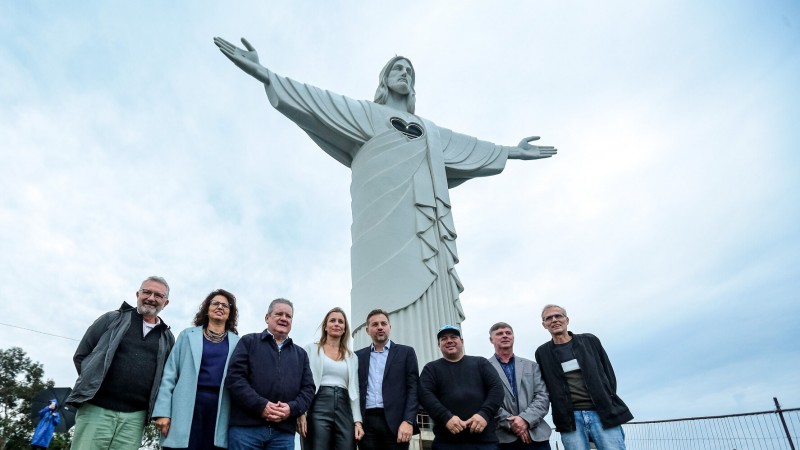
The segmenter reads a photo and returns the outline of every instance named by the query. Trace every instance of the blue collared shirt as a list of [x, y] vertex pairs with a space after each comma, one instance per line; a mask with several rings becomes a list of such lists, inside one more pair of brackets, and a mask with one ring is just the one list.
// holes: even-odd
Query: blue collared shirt
[[495, 353], [495, 356], [506, 376], [512, 389], [513, 395], [515, 400], [517, 400], [518, 396], [517, 388], [516, 384], [515, 367], [515, 362], [514, 355], [510, 358], [508, 363], [504, 363]]
[[373, 343], [370, 348], [370, 362], [369, 367], [365, 409], [378, 408], [383, 408], [384, 404], [382, 394], [382, 384], [391, 344], [388, 340], [382, 351], [377, 352]]
[[275, 342], [279, 352], [281, 351], [283, 346], [286, 342], [288, 338], [288, 334], [279, 344], [278, 342], [275, 338], [274, 334], [267, 328], [266, 330], [268, 334], [272, 337]]

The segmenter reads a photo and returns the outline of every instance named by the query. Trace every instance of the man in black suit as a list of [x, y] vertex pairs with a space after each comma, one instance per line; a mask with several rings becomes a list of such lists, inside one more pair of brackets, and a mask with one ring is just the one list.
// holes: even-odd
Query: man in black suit
[[359, 450], [408, 449], [412, 435], [418, 432], [416, 417], [419, 406], [417, 394], [419, 374], [416, 353], [412, 347], [395, 343], [389, 340], [391, 328], [387, 312], [377, 309], [369, 312], [366, 323], [366, 332], [372, 339], [373, 344], [355, 352], [358, 358], [360, 399], [363, 420], [364, 436], [358, 444]]

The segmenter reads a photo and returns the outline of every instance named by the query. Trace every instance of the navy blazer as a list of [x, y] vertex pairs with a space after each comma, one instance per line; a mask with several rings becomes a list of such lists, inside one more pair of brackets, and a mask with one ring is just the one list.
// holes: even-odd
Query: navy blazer
[[[382, 392], [385, 418], [391, 430], [396, 434], [402, 421], [409, 421], [413, 426], [415, 434], [419, 432], [416, 420], [419, 407], [417, 391], [419, 374], [417, 357], [415, 351], [412, 347], [391, 342], [382, 384]], [[362, 418], [366, 413], [366, 400], [371, 346], [355, 351], [358, 358], [358, 372]]]

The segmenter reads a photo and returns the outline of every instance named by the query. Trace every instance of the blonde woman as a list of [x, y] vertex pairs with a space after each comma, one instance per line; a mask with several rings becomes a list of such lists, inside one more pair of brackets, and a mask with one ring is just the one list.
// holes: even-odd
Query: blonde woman
[[326, 314], [321, 326], [321, 337], [318, 342], [308, 345], [305, 349], [308, 354], [314, 383], [317, 388], [311, 407], [307, 414], [298, 418], [298, 429], [304, 440], [303, 449], [308, 450], [353, 450], [357, 441], [364, 435], [359, 400], [357, 359], [349, 348], [350, 328], [344, 311], [336, 306]]

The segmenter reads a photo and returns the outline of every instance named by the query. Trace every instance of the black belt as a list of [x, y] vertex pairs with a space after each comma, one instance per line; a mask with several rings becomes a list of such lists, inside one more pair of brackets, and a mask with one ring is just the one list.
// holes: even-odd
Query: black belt
[[198, 385], [197, 387], [197, 391], [211, 392], [215, 392], [219, 393], [220, 391], [220, 386], [210, 386]]
[[365, 410], [366, 415], [384, 415], [384, 408], [370, 408]]

